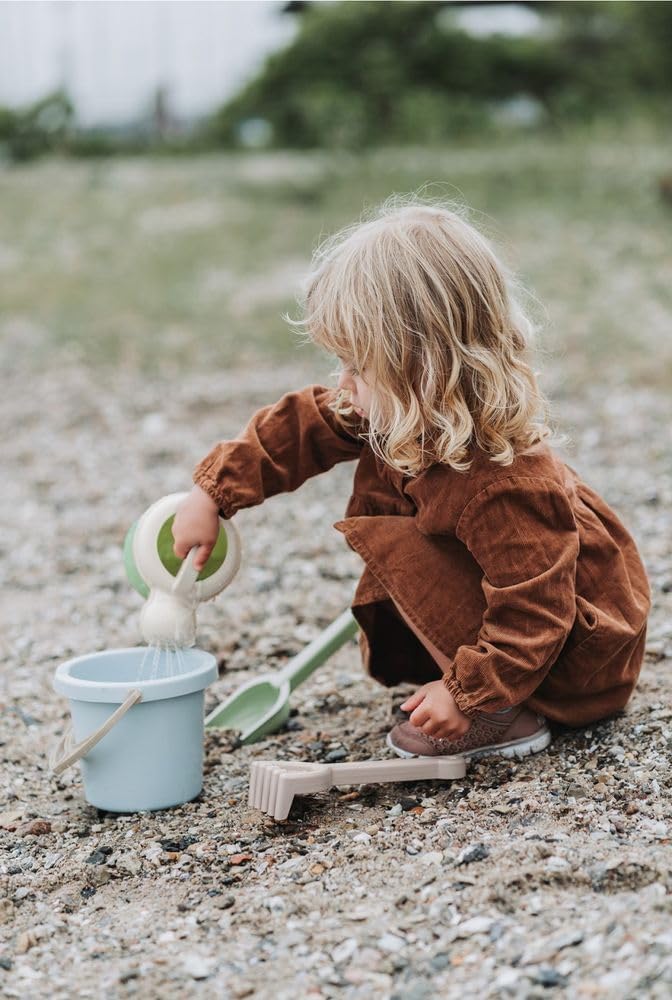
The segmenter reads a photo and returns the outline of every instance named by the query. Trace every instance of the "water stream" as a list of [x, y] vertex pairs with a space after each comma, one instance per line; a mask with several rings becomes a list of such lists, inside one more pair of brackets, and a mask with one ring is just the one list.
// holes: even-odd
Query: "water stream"
[[176, 645], [157, 646], [148, 644], [142, 658], [138, 674], [138, 681], [150, 681], [175, 677], [187, 671], [187, 666], [183, 648]]

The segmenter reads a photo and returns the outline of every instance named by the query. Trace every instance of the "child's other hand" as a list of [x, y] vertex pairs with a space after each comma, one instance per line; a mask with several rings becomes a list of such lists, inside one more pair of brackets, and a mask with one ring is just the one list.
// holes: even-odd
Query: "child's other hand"
[[450, 692], [440, 679], [423, 685], [400, 706], [404, 711], [411, 712], [409, 722], [428, 736], [445, 739], [457, 739], [467, 732], [471, 724], [471, 719], [461, 712]]
[[219, 513], [217, 504], [207, 493], [198, 486], [194, 486], [191, 492], [178, 507], [172, 526], [174, 541], [174, 551], [177, 557], [184, 560], [193, 547], [198, 546], [198, 551], [194, 560], [194, 568], [200, 571], [207, 561], [217, 540], [219, 529]]

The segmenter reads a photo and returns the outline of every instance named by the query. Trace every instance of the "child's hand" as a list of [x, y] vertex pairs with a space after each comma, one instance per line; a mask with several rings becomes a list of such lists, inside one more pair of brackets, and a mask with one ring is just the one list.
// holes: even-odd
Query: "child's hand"
[[172, 526], [174, 541], [174, 553], [183, 560], [194, 546], [199, 548], [194, 560], [194, 568], [200, 571], [207, 561], [217, 540], [219, 529], [219, 513], [217, 504], [200, 486], [195, 486], [178, 508]]
[[453, 697], [441, 679], [423, 685], [400, 706], [404, 711], [411, 712], [409, 722], [425, 734], [444, 739], [456, 739], [464, 735], [470, 727], [471, 719], [460, 711]]

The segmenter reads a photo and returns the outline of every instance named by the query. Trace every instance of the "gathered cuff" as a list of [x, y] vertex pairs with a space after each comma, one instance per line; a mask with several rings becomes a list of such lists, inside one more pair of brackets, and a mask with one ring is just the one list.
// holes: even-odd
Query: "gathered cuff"
[[475, 705], [470, 700], [458, 683], [454, 675], [450, 673], [444, 673], [442, 681], [453, 697], [457, 706], [464, 715], [473, 718], [477, 717], [480, 713], [491, 713], [505, 710], [513, 707], [520, 702], [497, 697], [482, 701]]
[[238, 509], [232, 499], [222, 491], [221, 485], [202, 463], [195, 470], [193, 476], [193, 482], [206, 492], [218, 505], [221, 516], [226, 519], [232, 518]]
[[446, 687], [454, 699], [457, 706], [462, 713], [471, 718], [477, 717], [478, 709], [470, 705], [467, 697], [452, 674], [448, 673], [443, 673], [442, 682]]

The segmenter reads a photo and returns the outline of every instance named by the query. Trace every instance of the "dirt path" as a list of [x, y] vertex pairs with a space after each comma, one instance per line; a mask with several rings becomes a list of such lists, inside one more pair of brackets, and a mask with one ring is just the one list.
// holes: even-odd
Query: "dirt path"
[[[0, 792], [0, 988], [7, 997], [55, 998], [86, 997], [399, 997], [668, 997], [672, 991], [670, 747], [672, 724], [668, 674], [672, 666], [672, 469], [669, 404], [664, 395], [621, 386], [557, 400], [559, 422], [575, 439], [570, 461], [613, 505], [636, 534], [651, 574], [654, 599], [646, 666], [638, 693], [624, 717], [558, 738], [546, 754], [515, 764], [497, 761], [471, 766], [467, 779], [446, 787], [429, 782], [334, 791], [299, 800], [286, 824], [277, 824], [246, 808], [247, 769], [254, 758], [322, 759], [335, 752], [353, 760], [381, 754], [404, 689], [387, 691], [362, 675], [354, 641], [292, 696], [296, 711], [287, 730], [250, 748], [232, 750], [221, 735], [207, 735], [205, 789], [197, 801], [167, 812], [122, 816], [100, 813], [84, 801], [77, 768], [57, 780], [49, 775], [45, 757], [67, 719], [67, 704], [50, 688], [54, 668], [69, 655], [137, 643], [140, 600], [126, 583], [119, 553], [126, 527], [159, 495], [189, 486], [189, 469], [216, 438], [234, 434], [253, 409], [314, 376], [295, 368], [219, 377], [188, 376], [170, 383], [122, 373], [95, 375], [76, 367], [29, 379], [15, 372], [2, 376], [0, 411], [3, 433], [0, 524], [3, 594], [0, 618], [3, 765]], [[280, 665], [345, 608], [353, 591], [360, 563], [329, 525], [342, 515], [352, 471], [343, 465], [300, 491], [238, 516], [245, 547], [244, 567], [230, 589], [200, 614], [200, 644], [219, 655], [223, 672], [206, 700], [209, 709], [253, 670]]]

